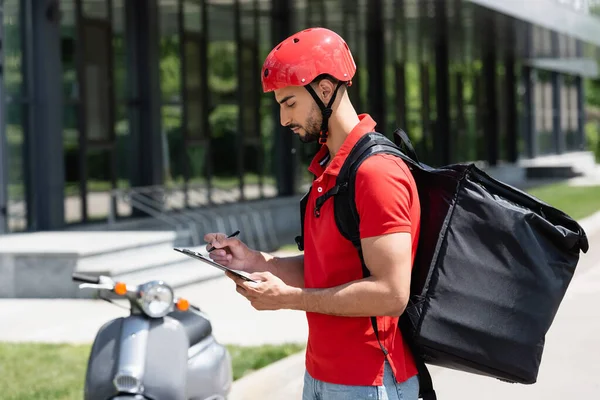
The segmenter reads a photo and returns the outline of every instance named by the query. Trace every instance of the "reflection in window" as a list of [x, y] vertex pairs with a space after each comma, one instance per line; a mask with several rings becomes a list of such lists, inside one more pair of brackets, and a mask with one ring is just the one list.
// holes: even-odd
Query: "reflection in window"
[[22, 122], [22, 118], [25, 108], [20, 104], [5, 104], [5, 117], [6, 125], [5, 129], [8, 160], [6, 164], [8, 169], [7, 173], [8, 179], [8, 219], [9, 231], [20, 231], [27, 228], [26, 223], [27, 210], [25, 192], [25, 180], [24, 171], [25, 165], [24, 150], [24, 132]]
[[105, 141], [110, 139], [111, 135], [109, 108], [113, 101], [110, 97], [109, 72], [110, 65], [109, 64], [111, 45], [110, 28], [102, 24], [97, 24], [85, 23], [85, 36], [86, 42], [85, 51], [85, 66], [84, 71], [85, 89], [85, 105], [87, 129], [87, 138], [92, 141]]
[[5, 0], [3, 4], [3, 24], [4, 34], [2, 46], [3, 53], [4, 107], [4, 117], [6, 141], [7, 169], [8, 189], [8, 231], [21, 231], [27, 229], [27, 212], [25, 190], [25, 149], [24, 145], [25, 133], [24, 128], [28, 107], [22, 96], [23, 89], [21, 34], [22, 25], [20, 21], [21, 8], [19, 0]]
[[205, 132], [203, 132], [204, 111], [204, 106], [202, 103], [202, 66], [201, 62], [202, 40], [201, 35], [191, 34], [186, 34], [184, 39], [185, 79], [185, 84], [183, 87], [185, 92], [186, 122], [186, 131], [185, 133], [187, 138], [200, 138], [205, 136]]
[[82, 0], [82, 9], [84, 17], [98, 19], [107, 19], [109, 15], [108, 8], [107, 0]]
[[[240, 196], [238, 175], [240, 166], [239, 161], [241, 138], [238, 131], [239, 108], [237, 59], [238, 53], [235, 35], [235, 29], [232, 23], [235, 19], [233, 1], [224, 1], [217, 3], [208, 3], [208, 18], [211, 22], [208, 26], [208, 60], [207, 65], [208, 71], [208, 81], [211, 103], [209, 118], [211, 143], [211, 161], [213, 174], [211, 184], [213, 188], [212, 199], [216, 203], [227, 201], [239, 200]], [[231, 29], [222, 29], [228, 25]]]
[[97, 220], [106, 219], [109, 213], [110, 202], [105, 194], [112, 189], [111, 184], [111, 150], [102, 148], [90, 148], [87, 153], [87, 192], [87, 216], [89, 220]]
[[[117, 188], [126, 188], [130, 186], [129, 178], [130, 176], [130, 159], [129, 155], [130, 143], [130, 131], [128, 113], [129, 109], [128, 104], [127, 69], [127, 59], [125, 33], [125, 0], [112, 0], [113, 35], [112, 37], [114, 93], [114, 127], [116, 142], [117, 165], [116, 169], [117, 177]], [[119, 196], [118, 201], [116, 205], [117, 215], [123, 217], [131, 215], [131, 207]]]
[[159, 41], [160, 87], [162, 100], [161, 115], [161, 126], [166, 139], [163, 143], [167, 147], [163, 153], [167, 157], [164, 161], [167, 167], [165, 174], [165, 185], [169, 186], [183, 183], [184, 169], [184, 147], [182, 127], [181, 88], [181, 63], [178, 10], [178, 5], [176, 1], [168, 0], [159, 0], [159, 24], [160, 34]]
[[183, 0], [183, 7], [184, 29], [185, 32], [201, 32], [202, 10], [201, 5], [193, 1]]

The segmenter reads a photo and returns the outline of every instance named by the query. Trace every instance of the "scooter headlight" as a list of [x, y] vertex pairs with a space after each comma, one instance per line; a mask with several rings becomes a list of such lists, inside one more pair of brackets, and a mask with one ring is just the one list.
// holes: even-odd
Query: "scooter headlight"
[[173, 305], [174, 295], [171, 287], [161, 281], [153, 281], [145, 284], [140, 287], [138, 302], [144, 313], [153, 318], [161, 318], [168, 314], [171, 310]]

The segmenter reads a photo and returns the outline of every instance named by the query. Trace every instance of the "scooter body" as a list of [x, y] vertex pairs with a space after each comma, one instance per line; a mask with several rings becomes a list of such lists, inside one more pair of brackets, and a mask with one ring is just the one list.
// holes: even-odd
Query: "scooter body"
[[[227, 349], [214, 338], [210, 321], [198, 308], [181, 310], [174, 307], [162, 316], [158, 317], [147, 315], [142, 308], [135, 306], [140, 302], [132, 302], [131, 315], [117, 318], [104, 324], [96, 335], [89, 357], [85, 381], [84, 400], [132, 399], [165, 400], [225, 400], [231, 388], [232, 378], [231, 360]], [[128, 290], [130, 300], [144, 296], [146, 290], [135, 287]], [[179, 304], [180, 299], [171, 299], [171, 303]], [[107, 277], [101, 277], [106, 288]], [[92, 287], [96, 284], [80, 286]]]

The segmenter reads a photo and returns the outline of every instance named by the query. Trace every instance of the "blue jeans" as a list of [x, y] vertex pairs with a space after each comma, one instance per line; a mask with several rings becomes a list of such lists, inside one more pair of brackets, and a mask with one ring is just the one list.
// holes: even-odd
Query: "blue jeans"
[[414, 376], [402, 383], [397, 383], [394, 377], [389, 363], [385, 360], [384, 379], [383, 386], [351, 386], [327, 383], [315, 379], [305, 371], [303, 394], [302, 400], [361, 400], [365, 399], [382, 400], [418, 400], [419, 388], [418, 376]]

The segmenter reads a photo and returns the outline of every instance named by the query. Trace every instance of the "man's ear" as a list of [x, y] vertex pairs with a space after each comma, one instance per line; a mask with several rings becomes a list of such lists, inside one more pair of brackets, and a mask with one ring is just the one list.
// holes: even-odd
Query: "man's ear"
[[328, 104], [332, 96], [335, 89], [335, 84], [331, 80], [327, 79], [322, 79], [317, 85], [316, 91], [318, 95], [325, 104]]

